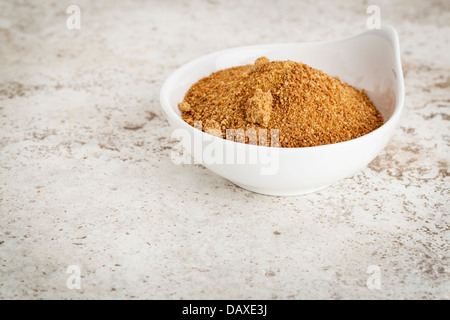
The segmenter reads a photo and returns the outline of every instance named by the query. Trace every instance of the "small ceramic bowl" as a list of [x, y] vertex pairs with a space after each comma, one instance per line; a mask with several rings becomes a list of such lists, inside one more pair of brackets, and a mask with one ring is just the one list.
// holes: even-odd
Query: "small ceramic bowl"
[[[259, 45], [236, 48], [213, 53], [199, 58], [184, 65], [172, 73], [163, 84], [160, 95], [161, 105], [174, 131], [174, 136], [181, 138], [182, 144], [198, 163], [202, 163], [208, 169], [242, 187], [255, 192], [272, 195], [298, 195], [313, 192], [326, 187], [341, 179], [351, 176], [366, 166], [385, 147], [397, 124], [402, 111], [404, 99], [404, 86], [398, 36], [394, 28], [385, 26], [380, 29], [369, 30], [358, 35], [340, 40], [323, 42]], [[335, 76], [355, 87], [366, 90], [368, 95], [382, 114], [385, 122], [381, 127], [370, 133], [358, 138], [344, 142], [322, 146], [299, 148], [277, 148], [245, 144], [214, 137], [191, 126], [182, 120], [178, 105], [192, 84], [218, 70], [240, 65], [251, 64], [262, 55], [272, 60], [289, 60], [301, 62]], [[210, 159], [214, 155], [231, 161], [225, 161]], [[181, 163], [176, 158], [174, 163]]]

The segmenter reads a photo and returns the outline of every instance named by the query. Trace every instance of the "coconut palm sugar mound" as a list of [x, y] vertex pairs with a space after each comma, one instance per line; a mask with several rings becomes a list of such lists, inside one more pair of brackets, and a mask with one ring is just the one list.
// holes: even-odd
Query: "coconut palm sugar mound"
[[359, 90], [321, 71], [301, 63], [290, 61], [271, 61], [263, 57], [256, 60], [254, 64], [230, 68], [216, 72], [200, 80], [191, 87], [179, 105], [183, 120], [193, 126], [195, 121], [202, 123], [201, 130], [217, 129], [221, 131], [222, 137], [226, 138], [226, 129], [256, 129], [266, 129], [270, 140], [270, 129], [279, 129], [279, 147], [307, 147], [338, 143], [362, 136], [380, 127], [383, 123], [382, 116], [363, 90]]

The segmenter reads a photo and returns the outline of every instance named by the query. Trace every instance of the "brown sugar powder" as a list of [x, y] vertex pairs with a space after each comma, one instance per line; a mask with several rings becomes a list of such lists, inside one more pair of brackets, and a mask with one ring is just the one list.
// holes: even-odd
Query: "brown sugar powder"
[[278, 129], [279, 147], [310, 147], [347, 141], [369, 133], [384, 124], [382, 116], [363, 90], [359, 90], [341, 81], [305, 64], [291, 61], [270, 61], [262, 56], [252, 65], [234, 67], [216, 72], [200, 80], [189, 89], [179, 107], [184, 121], [193, 126], [199, 120], [202, 124], [202, 130], [215, 129], [222, 131], [222, 138], [226, 137], [227, 129], [259, 130], [266, 129], [270, 140], [270, 129]]

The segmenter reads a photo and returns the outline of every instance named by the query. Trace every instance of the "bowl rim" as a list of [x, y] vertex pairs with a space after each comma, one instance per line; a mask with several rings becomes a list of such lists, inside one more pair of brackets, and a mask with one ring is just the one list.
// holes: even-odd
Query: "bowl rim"
[[[398, 34], [395, 28], [389, 25], [383, 25], [379, 29], [367, 30], [355, 35], [333, 40], [312, 42], [261, 44], [236, 47], [217, 51], [201, 56], [184, 64], [171, 73], [166, 79], [163, 84], [160, 91], [160, 103], [167, 117], [176, 122], [179, 127], [182, 127], [194, 133], [199, 133], [207, 136], [209, 140], [219, 141], [222, 143], [241, 144], [248, 148], [265, 148], [279, 152], [297, 152], [301, 150], [305, 152], [310, 151], [315, 151], [334, 148], [339, 148], [355, 144], [362, 143], [367, 140], [376, 135], [380, 135], [389, 128], [396, 125], [403, 110], [405, 90], [404, 87], [404, 81], [400, 53], [400, 47]], [[335, 143], [316, 146], [304, 147], [297, 147], [293, 148], [264, 146], [244, 143], [225, 139], [214, 136], [200, 130], [188, 124], [170, 107], [169, 94], [172, 83], [177, 76], [184, 71], [201, 60], [214, 56], [228, 53], [234, 51], [255, 48], [269, 48], [278, 46], [290, 46], [295, 45], [299, 47], [308, 47], [332, 44], [338, 42], [342, 42], [371, 34], [388, 36], [393, 47], [394, 57], [395, 61], [394, 70], [396, 76], [398, 91], [395, 108], [391, 117], [378, 128], [362, 136], [346, 141]]]

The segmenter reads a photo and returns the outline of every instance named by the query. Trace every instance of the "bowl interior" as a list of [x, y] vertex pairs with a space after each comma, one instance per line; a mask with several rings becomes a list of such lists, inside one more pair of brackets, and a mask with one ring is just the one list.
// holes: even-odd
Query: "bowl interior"
[[252, 64], [258, 57], [265, 56], [272, 60], [289, 60], [302, 62], [321, 70], [332, 76], [336, 76], [353, 86], [365, 90], [383, 116], [385, 122], [390, 119], [396, 110], [402, 107], [403, 100], [403, 78], [399, 56], [398, 41], [397, 35], [394, 29], [389, 27], [384, 27], [379, 30], [372, 30], [353, 37], [341, 40], [324, 42], [262, 45], [236, 48], [210, 54], [197, 59], [181, 67], [169, 77], [163, 87], [161, 98], [165, 110], [169, 117], [176, 115], [178, 117], [182, 116], [177, 106], [183, 99], [185, 94], [192, 84], [216, 71], [239, 65]]

